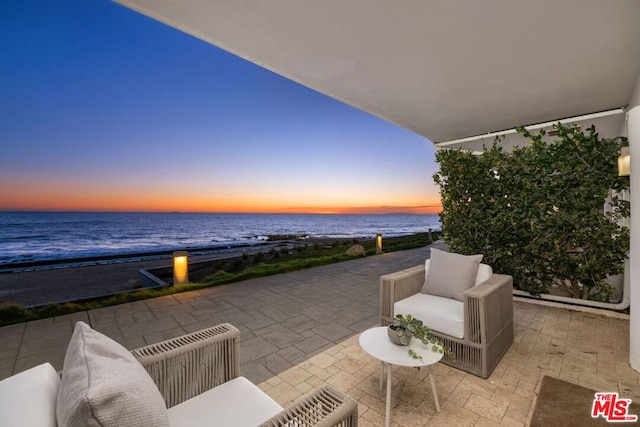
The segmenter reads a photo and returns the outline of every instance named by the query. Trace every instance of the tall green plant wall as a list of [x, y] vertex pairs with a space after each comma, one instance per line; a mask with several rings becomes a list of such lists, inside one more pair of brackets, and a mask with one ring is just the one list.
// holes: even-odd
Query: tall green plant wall
[[497, 143], [480, 155], [458, 150], [441, 150], [435, 155], [440, 168], [433, 178], [440, 188], [443, 209], [441, 219], [444, 236], [452, 251], [465, 254], [483, 253], [485, 261], [497, 272], [513, 276], [515, 287], [533, 294], [547, 293], [552, 285], [568, 291], [572, 297], [605, 301], [613, 291], [604, 279], [623, 272], [623, 261], [629, 249], [629, 230], [621, 222], [629, 213], [629, 203], [619, 195], [628, 189], [629, 179], [617, 175], [617, 158], [621, 147], [628, 144], [625, 138], [600, 139], [593, 126], [583, 132], [575, 125], [555, 125], [557, 136], [551, 144], [543, 142], [544, 132], [531, 134], [521, 127], [518, 131], [530, 140], [530, 145], [505, 153]]

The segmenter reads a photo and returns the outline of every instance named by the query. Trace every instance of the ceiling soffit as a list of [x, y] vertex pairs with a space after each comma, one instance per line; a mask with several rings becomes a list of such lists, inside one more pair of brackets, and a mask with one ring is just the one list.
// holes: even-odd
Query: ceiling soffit
[[325, 94], [413, 131], [434, 141], [447, 141], [513, 127], [613, 109], [627, 104], [640, 69], [640, 0], [562, 0], [514, 1], [510, 0], [404, 1], [390, 3], [385, 0], [322, 0], [272, 0], [268, 2], [250, 2], [197, 0], [117, 0], [122, 4]]

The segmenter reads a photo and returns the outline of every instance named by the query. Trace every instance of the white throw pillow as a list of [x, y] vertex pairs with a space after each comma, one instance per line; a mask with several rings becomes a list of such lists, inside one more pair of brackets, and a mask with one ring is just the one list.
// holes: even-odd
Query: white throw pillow
[[134, 356], [121, 345], [82, 322], [77, 322], [66, 353], [57, 405], [57, 418], [59, 427], [74, 426], [94, 426], [98, 427], [115, 426], [169, 426], [167, 411], [164, 400], [157, 387], [144, 368]]
[[464, 300], [462, 293], [474, 286], [479, 264], [482, 261], [483, 255], [463, 255], [442, 251], [431, 247], [429, 269], [426, 275], [425, 282], [421, 292], [427, 294], [456, 299], [460, 301]]

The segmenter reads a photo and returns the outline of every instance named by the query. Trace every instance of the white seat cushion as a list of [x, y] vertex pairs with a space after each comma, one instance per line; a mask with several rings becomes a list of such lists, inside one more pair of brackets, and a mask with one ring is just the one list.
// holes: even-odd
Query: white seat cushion
[[55, 370], [49, 363], [45, 363], [0, 381], [0, 426], [41, 427], [56, 427], [56, 404], [60, 380]]
[[427, 294], [419, 293], [399, 301], [394, 304], [394, 315], [400, 314], [407, 315], [409, 314], [418, 319], [423, 321], [426, 326], [435, 331], [462, 339], [464, 336], [464, 303], [454, 299]]
[[203, 426], [213, 427], [218, 426], [232, 426], [236, 427], [249, 426], [255, 427], [282, 411], [282, 407], [251, 382], [243, 377], [238, 377], [208, 391], [183, 402], [167, 410], [171, 427], [186, 426], [194, 427]]

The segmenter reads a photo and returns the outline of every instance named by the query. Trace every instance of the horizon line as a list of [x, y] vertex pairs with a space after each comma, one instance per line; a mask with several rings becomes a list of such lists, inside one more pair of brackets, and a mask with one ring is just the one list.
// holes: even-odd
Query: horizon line
[[[290, 210], [286, 209], [275, 211], [205, 211], [187, 210], [183, 211], [177, 210], [141, 210], [113, 209], [26, 209], [0, 208], [0, 212], [5, 213], [129, 213], [152, 214], [256, 214], [277, 214], [300, 215], [310, 214], [315, 215], [396, 215], [400, 214], [409, 215], [438, 215], [442, 210], [442, 206], [421, 206], [417, 207], [407, 208], [389, 211], [377, 211], [377, 208], [368, 208], [360, 209], [356, 208], [334, 209], [303, 210], [298, 208]], [[434, 212], [421, 212], [409, 211], [419, 209], [434, 209]], [[380, 207], [383, 209], [387, 207]]]

